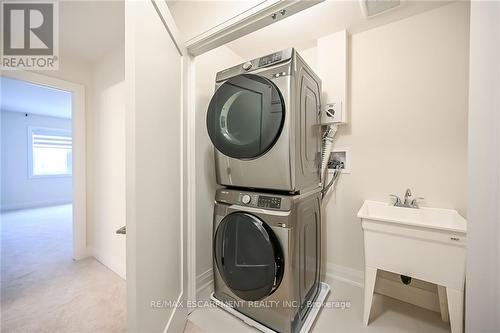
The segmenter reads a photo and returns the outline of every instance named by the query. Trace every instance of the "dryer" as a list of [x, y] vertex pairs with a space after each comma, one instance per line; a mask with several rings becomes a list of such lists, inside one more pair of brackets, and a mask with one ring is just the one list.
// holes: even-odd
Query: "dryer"
[[216, 90], [210, 102], [207, 113], [206, 123], [209, 136], [215, 148], [216, 181], [219, 185], [259, 189], [265, 189], [297, 193], [318, 187], [320, 183], [320, 158], [321, 144], [320, 107], [321, 81], [318, 77], [294, 49], [287, 49], [237, 65], [216, 74]]
[[233, 189], [219, 189], [216, 193], [216, 200], [214, 212], [214, 239], [213, 243], [214, 263], [214, 297], [248, 317], [277, 332], [299, 332], [311, 307], [311, 303], [318, 296], [320, 281], [321, 243], [321, 197], [319, 189], [298, 195], [282, 195], [244, 191]]

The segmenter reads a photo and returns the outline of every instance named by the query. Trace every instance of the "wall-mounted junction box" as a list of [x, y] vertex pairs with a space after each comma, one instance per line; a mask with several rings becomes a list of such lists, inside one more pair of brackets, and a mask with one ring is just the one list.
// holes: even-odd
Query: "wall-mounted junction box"
[[345, 112], [345, 108], [341, 99], [336, 100], [331, 102], [325, 105], [321, 113], [321, 123], [325, 125], [334, 123], [341, 124], [346, 122]]
[[327, 165], [328, 167], [329, 172], [333, 172], [337, 165], [341, 164], [341, 173], [347, 174], [351, 173], [350, 168], [351, 167], [350, 152], [348, 148], [336, 148], [338, 149], [333, 149], [330, 154], [329, 160]]

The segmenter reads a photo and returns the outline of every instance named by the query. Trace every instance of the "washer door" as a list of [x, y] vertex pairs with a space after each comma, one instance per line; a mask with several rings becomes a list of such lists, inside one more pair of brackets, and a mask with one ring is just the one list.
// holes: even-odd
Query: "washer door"
[[207, 113], [207, 130], [213, 144], [220, 152], [227, 156], [240, 159], [250, 159], [258, 157], [268, 151], [275, 143], [279, 137], [284, 123], [285, 111], [283, 99], [277, 87], [269, 80], [261, 76], [250, 74], [242, 74], [229, 79], [218, 88], [211, 100]]
[[273, 293], [279, 285], [283, 276], [284, 266], [282, 249], [276, 236], [269, 226], [254, 215], [242, 212], [237, 212], [226, 216], [218, 226], [214, 241], [214, 256], [220, 274], [227, 286], [239, 297], [244, 300], [251, 301], [259, 300]]

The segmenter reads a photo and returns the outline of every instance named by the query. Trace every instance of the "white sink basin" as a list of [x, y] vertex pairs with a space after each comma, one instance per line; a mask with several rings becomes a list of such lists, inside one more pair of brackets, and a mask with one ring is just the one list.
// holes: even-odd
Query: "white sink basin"
[[358, 218], [386, 222], [408, 225], [425, 228], [429, 228], [462, 233], [466, 233], [466, 221], [456, 210], [422, 207], [417, 209], [402, 207], [396, 207], [383, 202], [369, 201], [365, 201], [363, 205], [358, 212]]
[[422, 207], [417, 209], [402, 207], [396, 207], [383, 202], [365, 201], [357, 215], [361, 220], [364, 238], [365, 266], [365, 298], [364, 323], [368, 325], [377, 270], [383, 270], [438, 284], [439, 304], [443, 320], [450, 320], [452, 333], [462, 333], [466, 253], [466, 220], [454, 210]]

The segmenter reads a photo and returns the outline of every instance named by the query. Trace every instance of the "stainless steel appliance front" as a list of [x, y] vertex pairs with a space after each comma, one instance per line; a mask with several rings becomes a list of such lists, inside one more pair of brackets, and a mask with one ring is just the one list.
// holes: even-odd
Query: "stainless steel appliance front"
[[320, 191], [316, 190], [298, 195], [280, 195], [228, 189], [218, 189], [216, 195], [216, 202], [214, 212], [214, 296], [249, 317], [278, 332], [299, 332], [309, 308], [307, 303], [316, 297], [319, 286], [321, 254], [321, 204]]
[[227, 186], [275, 190], [296, 193], [313, 189], [319, 186], [320, 144], [321, 140], [319, 121], [321, 81], [295, 50], [289, 49], [224, 70], [216, 75], [216, 91], [211, 101], [207, 114], [207, 129], [215, 149], [216, 180], [218, 184]]

